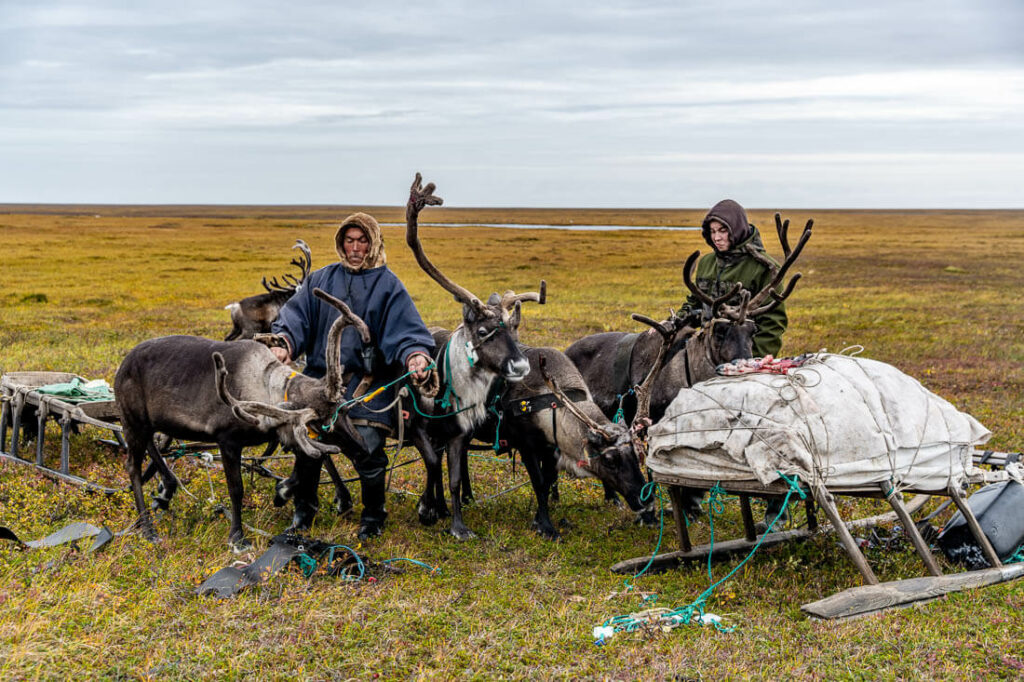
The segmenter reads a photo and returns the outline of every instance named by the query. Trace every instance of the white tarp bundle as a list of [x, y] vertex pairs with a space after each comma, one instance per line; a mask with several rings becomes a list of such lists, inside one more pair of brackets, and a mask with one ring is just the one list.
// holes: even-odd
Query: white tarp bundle
[[891, 365], [859, 357], [820, 353], [785, 375], [758, 373], [712, 379], [680, 391], [661, 420], [650, 429], [648, 466], [656, 472], [709, 481], [757, 480], [765, 485], [779, 478], [778, 472], [799, 476], [805, 482], [820, 480], [830, 487], [856, 487], [890, 480], [899, 488], [943, 491], [950, 482], [962, 483], [972, 473], [972, 447], [987, 441], [992, 434], [978, 422]]

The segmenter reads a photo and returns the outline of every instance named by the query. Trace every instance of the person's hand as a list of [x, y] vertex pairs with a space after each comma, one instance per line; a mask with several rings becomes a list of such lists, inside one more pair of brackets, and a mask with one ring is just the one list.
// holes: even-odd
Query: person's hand
[[287, 349], [277, 346], [269, 348], [271, 351], [278, 360], [283, 363], [287, 364], [289, 360], [289, 354]]
[[428, 375], [427, 367], [429, 366], [430, 362], [426, 355], [418, 353], [409, 357], [407, 364], [407, 370], [412, 373], [413, 378], [418, 381], [423, 381]]

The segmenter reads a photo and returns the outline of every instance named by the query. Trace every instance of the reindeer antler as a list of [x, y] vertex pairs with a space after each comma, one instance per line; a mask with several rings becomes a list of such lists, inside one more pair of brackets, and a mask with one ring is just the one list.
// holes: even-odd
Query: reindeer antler
[[355, 315], [345, 303], [319, 288], [313, 288], [313, 294], [339, 310], [341, 314], [334, 322], [329, 330], [327, 348], [327, 356], [326, 360], [327, 370], [325, 379], [330, 400], [337, 401], [341, 399], [344, 394], [343, 376], [345, 367], [339, 361], [342, 334], [345, 327], [352, 325], [356, 327], [364, 344], [369, 344], [371, 340], [371, 334], [368, 327], [362, 319]]
[[674, 338], [674, 333], [652, 319], [643, 315], [634, 313], [632, 319], [647, 324], [657, 331], [662, 337], [662, 344], [654, 363], [642, 382], [634, 388], [637, 403], [635, 415], [630, 428], [630, 436], [634, 451], [642, 464], [646, 455], [646, 447], [643, 441], [642, 434], [649, 424], [651, 389], [654, 380], [661, 369]]
[[711, 312], [713, 316], [717, 315], [719, 306], [738, 292], [742, 287], [741, 283], [736, 283], [724, 294], [716, 298], [713, 298], [698, 288], [692, 281], [692, 273], [695, 267], [695, 264], [700, 255], [699, 250], [692, 253], [688, 258], [683, 267], [683, 281], [685, 286], [701, 301], [710, 307]]
[[503, 309], [508, 309], [518, 302], [524, 302], [528, 301], [535, 302], [542, 305], [546, 303], [546, 281], [541, 279], [540, 291], [517, 294], [511, 290], [507, 291], [502, 295], [500, 304]]
[[615, 437], [595, 420], [581, 410], [558, 386], [554, 379], [548, 374], [546, 366], [546, 358], [542, 352], [539, 358], [539, 367], [542, 377], [549, 388], [552, 392], [562, 403], [566, 409], [590, 429], [597, 432], [607, 440], [611, 440]]
[[660, 371], [674, 338], [674, 333], [666, 328], [661, 324], [646, 316], [634, 312], [630, 317], [639, 322], [647, 324], [660, 334], [662, 338], [662, 343], [654, 363], [648, 373], [640, 384], [634, 388], [637, 400], [637, 408], [633, 423], [637, 424], [638, 420], [648, 418], [650, 410], [650, 390], [655, 378]]
[[339, 447], [318, 442], [310, 438], [308, 425], [318, 418], [316, 411], [309, 407], [296, 410], [256, 401], [242, 401], [235, 398], [228, 391], [226, 383], [228, 373], [225, 360], [221, 353], [215, 351], [212, 356], [215, 367], [215, 376], [217, 392], [222, 401], [230, 406], [234, 415], [240, 420], [257, 427], [261, 427], [259, 416], [269, 419], [264, 428], [276, 429], [286, 424], [291, 427], [294, 444], [306, 455], [312, 457], [320, 457], [327, 454], [336, 454], [340, 452]]
[[[772, 274], [772, 281], [750, 299], [748, 304], [749, 314], [753, 316], [764, 314], [775, 307], [790, 295], [801, 275], [797, 273], [786, 286], [782, 294], [778, 294], [778, 287], [783, 280], [789, 269], [799, 256], [812, 233], [813, 219], [808, 220], [795, 248], [790, 250], [788, 239], [789, 220], [782, 221], [780, 214], [776, 212], [775, 217], [776, 229], [785, 257], [783, 264], [778, 266], [751, 245], [747, 245], [748, 251], [753, 258], [766, 266]], [[774, 300], [765, 306], [760, 305], [769, 297]]]
[[266, 277], [262, 277], [262, 285], [269, 293], [280, 292], [294, 292], [309, 274], [311, 267], [311, 252], [309, 247], [302, 239], [297, 239], [293, 249], [299, 249], [301, 252], [300, 256], [292, 259], [289, 264], [294, 265], [300, 269], [301, 275], [298, 279], [294, 275], [288, 274], [282, 275], [283, 284], [275, 277], [268, 282]]
[[421, 268], [433, 279], [445, 289], [454, 295], [457, 300], [472, 307], [479, 315], [494, 315], [476, 296], [447, 277], [428, 260], [418, 236], [418, 215], [425, 206], [443, 204], [443, 198], [434, 195], [435, 186], [433, 182], [422, 187], [422, 175], [417, 172], [411, 187], [406, 216], [407, 220], [406, 241]]

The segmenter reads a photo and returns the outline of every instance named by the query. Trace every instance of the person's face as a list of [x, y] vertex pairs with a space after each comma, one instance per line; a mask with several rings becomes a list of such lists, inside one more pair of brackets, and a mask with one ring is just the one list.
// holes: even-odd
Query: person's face
[[360, 228], [354, 227], [349, 227], [343, 235], [342, 248], [347, 264], [355, 269], [360, 266], [366, 257], [369, 247], [369, 240]]
[[716, 250], [721, 252], [728, 251], [730, 247], [730, 236], [728, 228], [720, 222], [712, 220], [709, 224], [709, 231], [711, 240]]

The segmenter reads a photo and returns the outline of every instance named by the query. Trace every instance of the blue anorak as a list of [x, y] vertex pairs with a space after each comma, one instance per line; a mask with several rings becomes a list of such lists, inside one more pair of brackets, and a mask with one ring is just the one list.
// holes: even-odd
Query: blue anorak
[[[293, 358], [306, 353], [307, 363], [304, 373], [317, 379], [326, 374], [325, 355], [329, 329], [340, 314], [338, 310], [313, 295], [313, 288], [320, 288], [345, 302], [370, 328], [372, 345], [378, 349], [373, 381], [367, 394], [404, 374], [408, 357], [417, 352], [431, 356], [434, 342], [404, 285], [386, 265], [353, 272], [338, 262], [311, 273], [281, 310], [278, 319], [272, 324], [272, 331], [288, 338]], [[362, 350], [363, 343], [356, 329], [350, 326], [343, 331], [340, 360], [346, 374], [353, 373], [347, 385], [346, 397], [350, 397], [364, 374]], [[393, 409], [383, 413], [373, 412], [361, 403], [351, 409], [350, 416], [355, 421], [373, 422], [391, 427], [393, 422]], [[394, 397], [396, 387], [390, 387], [368, 403], [370, 409], [379, 410], [390, 404]]]

